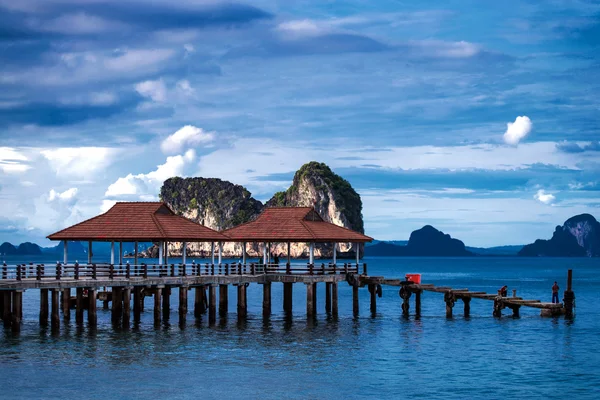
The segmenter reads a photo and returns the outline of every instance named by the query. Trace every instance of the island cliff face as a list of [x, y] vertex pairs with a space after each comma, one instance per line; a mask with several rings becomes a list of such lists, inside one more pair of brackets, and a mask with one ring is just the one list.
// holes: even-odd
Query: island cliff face
[[557, 226], [551, 239], [547, 240], [538, 239], [534, 243], [524, 246], [522, 250], [518, 253], [521, 256], [539, 256], [562, 257], [600, 257], [600, 224], [591, 214], [581, 214], [568, 219], [563, 226]]
[[[336, 174], [324, 163], [311, 162], [304, 165], [295, 173], [292, 184], [288, 190], [276, 193], [265, 205], [252, 197], [250, 192], [240, 185], [212, 178], [170, 178], [164, 182], [160, 192], [160, 198], [176, 213], [210, 228], [221, 231], [255, 219], [265, 207], [278, 206], [313, 206], [325, 221], [364, 233], [364, 226], [362, 216], [362, 202], [359, 195], [346, 180]], [[189, 257], [210, 257], [210, 243], [187, 243], [187, 253]], [[242, 249], [240, 243], [224, 243], [223, 257], [241, 257]], [[306, 243], [291, 243], [291, 253], [294, 258], [308, 257], [309, 250]], [[353, 243], [338, 243], [338, 257], [353, 257], [356, 250]], [[315, 249], [315, 257], [331, 257], [333, 250], [331, 244], [316, 244]], [[271, 243], [271, 252], [280, 256], [287, 256], [287, 245], [283, 243]], [[169, 256], [181, 256], [183, 243], [169, 243]], [[247, 253], [251, 257], [259, 257], [262, 252], [260, 245], [248, 243]], [[158, 257], [158, 246], [153, 246], [139, 255], [145, 257]]]

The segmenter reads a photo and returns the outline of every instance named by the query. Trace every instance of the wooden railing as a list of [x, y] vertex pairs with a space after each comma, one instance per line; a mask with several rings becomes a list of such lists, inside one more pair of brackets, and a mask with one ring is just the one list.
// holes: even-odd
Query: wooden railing
[[[115, 264], [98, 263], [86, 264], [64, 264], [59, 262], [55, 264], [28, 264], [8, 265], [4, 263], [1, 267], [0, 280], [30, 280], [93, 279], [120, 279], [160, 277], [211, 276], [282, 274], [289, 275], [326, 275], [335, 274], [360, 273], [360, 265], [348, 263], [338, 265], [330, 263], [312, 264], [260, 264], [252, 263], [248, 264], [234, 263], [211, 264], [207, 263], [177, 264]], [[367, 275], [367, 264], [362, 264], [362, 273]]]

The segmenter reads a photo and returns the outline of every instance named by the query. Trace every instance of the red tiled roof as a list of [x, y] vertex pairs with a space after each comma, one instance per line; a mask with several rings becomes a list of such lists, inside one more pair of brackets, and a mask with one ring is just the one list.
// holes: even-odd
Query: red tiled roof
[[177, 215], [167, 206], [160, 202], [118, 202], [105, 213], [47, 236], [52, 240], [139, 241], [157, 241], [161, 240], [178, 241], [228, 241], [229, 239], [216, 231]]
[[324, 221], [312, 207], [271, 207], [264, 210], [255, 220], [221, 232], [233, 241], [311, 242], [371, 242], [372, 238], [346, 228]]

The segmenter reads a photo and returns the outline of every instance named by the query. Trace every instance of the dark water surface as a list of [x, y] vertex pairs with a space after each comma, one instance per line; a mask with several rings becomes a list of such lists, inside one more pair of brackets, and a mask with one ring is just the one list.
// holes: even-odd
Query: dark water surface
[[509, 309], [501, 319], [492, 317], [492, 302], [474, 299], [471, 303], [471, 318], [462, 318], [462, 302], [456, 302], [453, 320], [445, 319], [445, 305], [442, 294], [424, 292], [422, 300], [422, 319], [402, 318], [397, 288], [384, 287], [375, 317], [369, 313], [368, 290], [360, 289], [361, 317], [353, 319], [351, 289], [344, 283], [339, 286], [339, 320], [333, 321], [324, 312], [324, 284], [318, 288], [318, 317], [311, 323], [305, 317], [305, 285], [294, 284], [294, 317], [286, 320], [282, 311], [282, 285], [273, 283], [273, 316], [265, 321], [262, 316], [262, 286], [253, 284], [248, 289], [248, 320], [239, 323], [235, 314], [236, 294], [232, 286], [229, 295], [230, 316], [210, 327], [206, 318], [196, 321], [193, 316], [193, 298], [191, 294], [187, 324], [183, 329], [178, 325], [177, 290], [172, 291], [170, 323], [156, 330], [153, 326], [151, 298], [147, 300], [141, 324], [128, 330], [114, 330], [110, 323], [110, 312], [98, 309], [98, 329], [91, 333], [86, 324], [78, 328], [72, 315], [70, 323], [62, 322], [60, 334], [54, 335], [38, 325], [39, 292], [31, 289], [24, 294], [24, 324], [18, 336], [0, 327], [0, 398], [72, 398], [95, 399], [135, 398], [346, 398], [355, 397], [394, 398], [585, 399], [600, 399], [600, 259], [445, 258], [367, 258], [370, 275], [400, 277], [409, 272], [423, 273], [423, 282], [495, 293], [505, 283], [521, 297], [550, 301], [552, 282], [557, 279], [562, 291], [566, 288], [566, 270], [573, 267], [577, 317], [572, 322], [561, 318], [540, 318], [539, 310], [522, 308], [520, 319], [512, 319]]

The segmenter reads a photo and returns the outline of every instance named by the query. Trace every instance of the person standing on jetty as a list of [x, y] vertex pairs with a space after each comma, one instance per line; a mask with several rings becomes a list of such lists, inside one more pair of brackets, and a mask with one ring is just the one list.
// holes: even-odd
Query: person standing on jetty
[[559, 291], [559, 287], [556, 281], [555, 281], [553, 286], [552, 287], [552, 303], [559, 303], [559, 299], [558, 295]]

